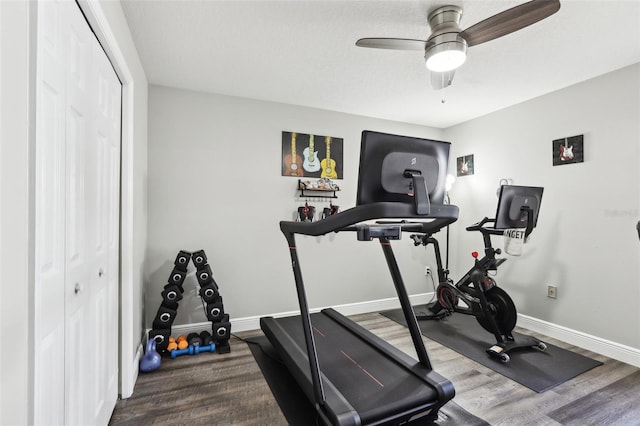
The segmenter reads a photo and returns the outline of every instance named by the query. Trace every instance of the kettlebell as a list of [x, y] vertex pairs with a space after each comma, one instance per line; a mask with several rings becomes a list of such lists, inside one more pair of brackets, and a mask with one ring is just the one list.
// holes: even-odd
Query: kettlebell
[[161, 363], [161, 356], [157, 353], [155, 339], [149, 339], [146, 346], [146, 351], [144, 355], [140, 361], [139, 367], [141, 372], [151, 372], [156, 370], [160, 367]]

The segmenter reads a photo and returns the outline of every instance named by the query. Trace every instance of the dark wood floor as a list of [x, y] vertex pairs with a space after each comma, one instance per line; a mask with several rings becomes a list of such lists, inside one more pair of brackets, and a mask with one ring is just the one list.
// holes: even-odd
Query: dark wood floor
[[[557, 346], [575, 351], [605, 363], [544, 393], [537, 393], [443, 346], [424, 338], [435, 370], [452, 381], [456, 389], [455, 401], [468, 411], [495, 425], [640, 425], [640, 369], [535, 333], [528, 333]], [[180, 357], [174, 360], [164, 360], [161, 369], [155, 372], [139, 375], [132, 398], [118, 401], [110, 425], [141, 425], [145, 424], [168, 425], [184, 424], [193, 425], [285, 425], [286, 422], [246, 344], [233, 337], [231, 354], [204, 354]], [[357, 322], [412, 355], [413, 348], [406, 328], [376, 313], [351, 317]], [[245, 338], [260, 334], [260, 331], [239, 333], [239, 337]]]

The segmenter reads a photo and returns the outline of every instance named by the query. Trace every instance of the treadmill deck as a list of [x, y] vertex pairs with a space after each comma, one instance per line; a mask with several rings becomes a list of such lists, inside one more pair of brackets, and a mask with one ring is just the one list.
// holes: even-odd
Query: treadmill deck
[[[415, 412], [424, 412], [425, 408], [433, 406], [438, 400], [438, 393], [419, 374], [430, 372], [414, 359], [403, 353], [405, 364], [386, 355], [381, 351], [349, 330], [330, 316], [339, 315], [336, 311], [330, 309], [319, 313], [311, 314], [311, 320], [323, 382], [328, 401], [334, 397], [330, 395], [334, 387], [357, 413], [363, 424], [378, 423]], [[283, 341], [297, 346], [295, 352], [304, 354], [302, 362], [284, 358], [289, 369], [307, 370], [296, 373], [307, 377], [309, 368], [302, 323], [300, 316], [281, 318], [265, 318], [261, 320], [262, 329], [278, 351], [282, 353]], [[308, 397], [313, 401], [313, 392], [310, 380], [306, 380], [301, 383]], [[350, 326], [360, 328], [362, 332], [374, 335], [353, 322]], [[377, 343], [387, 345], [393, 351], [399, 351], [381, 339]], [[414, 363], [407, 369], [407, 363]], [[327, 311], [331, 311], [331, 315], [327, 315]]]

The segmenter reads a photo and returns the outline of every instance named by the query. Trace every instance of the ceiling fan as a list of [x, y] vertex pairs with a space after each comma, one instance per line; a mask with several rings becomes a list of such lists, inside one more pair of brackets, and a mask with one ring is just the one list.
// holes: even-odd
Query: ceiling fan
[[455, 70], [465, 62], [467, 48], [493, 40], [524, 28], [556, 13], [560, 8], [560, 0], [532, 0], [494, 15], [464, 30], [460, 29], [459, 25], [462, 15], [462, 8], [457, 6], [447, 6], [439, 7], [431, 12], [428, 16], [428, 22], [432, 31], [427, 40], [406, 39], [398, 38], [363, 38], [356, 41], [356, 46], [362, 47], [401, 50], [424, 50], [426, 66], [431, 72], [431, 83], [434, 89], [438, 90], [451, 85]]

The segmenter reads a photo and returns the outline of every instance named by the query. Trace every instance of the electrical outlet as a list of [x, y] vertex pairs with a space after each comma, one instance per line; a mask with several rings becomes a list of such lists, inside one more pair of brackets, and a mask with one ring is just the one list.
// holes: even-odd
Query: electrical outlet
[[431, 274], [431, 270], [430, 266], [425, 266], [425, 268], [424, 272], [425, 276], [429, 276]]
[[557, 297], [557, 287], [555, 286], [549, 285], [548, 288], [547, 296], [550, 298], [556, 299]]

